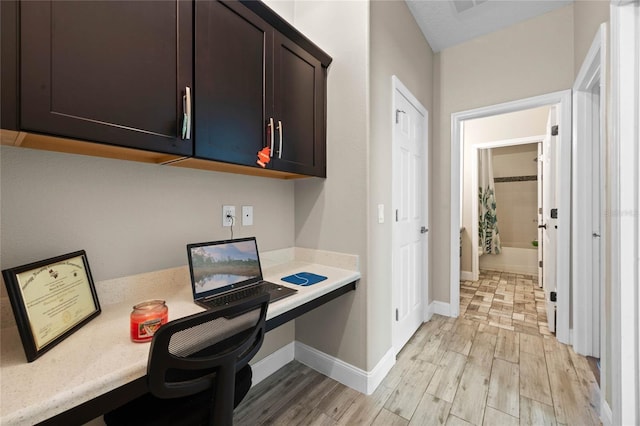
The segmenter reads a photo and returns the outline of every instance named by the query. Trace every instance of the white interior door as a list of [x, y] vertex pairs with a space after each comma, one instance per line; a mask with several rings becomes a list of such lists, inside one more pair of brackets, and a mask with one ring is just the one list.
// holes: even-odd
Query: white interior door
[[538, 242], [537, 258], [538, 262], [538, 286], [544, 288], [543, 259], [544, 244], [543, 231], [544, 222], [543, 215], [543, 142], [537, 144], [538, 153], [537, 154], [538, 161], [537, 162], [537, 200], [538, 212], [537, 216], [538, 226], [537, 238]]
[[555, 332], [555, 316], [556, 303], [551, 300], [551, 292], [557, 292], [556, 272], [557, 266], [557, 257], [556, 253], [557, 245], [557, 214], [553, 212], [557, 207], [557, 193], [556, 188], [558, 148], [556, 131], [552, 130], [557, 124], [557, 116], [556, 107], [552, 106], [550, 110], [547, 125], [547, 132], [543, 142], [542, 171], [542, 228], [543, 254], [542, 276], [547, 310], [547, 319], [550, 331]]
[[393, 346], [397, 354], [423, 322], [426, 290], [427, 262], [427, 222], [426, 212], [427, 188], [425, 180], [426, 173], [427, 129], [426, 111], [403, 86], [397, 84], [394, 93], [393, 156], [393, 311]]

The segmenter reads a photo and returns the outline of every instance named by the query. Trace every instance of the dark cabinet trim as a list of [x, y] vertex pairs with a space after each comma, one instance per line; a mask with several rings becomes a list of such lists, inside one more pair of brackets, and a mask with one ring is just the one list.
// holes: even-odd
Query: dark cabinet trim
[[11, 0], [2, 0], [0, 3], [0, 12], [2, 33], [0, 50], [2, 71], [0, 85], [1, 89], [1, 106], [0, 127], [3, 129], [15, 130], [19, 129], [18, 113], [19, 103], [18, 89], [19, 85], [18, 59], [19, 57], [18, 45], [19, 35], [19, 5], [17, 1]]
[[267, 6], [264, 2], [253, 0], [240, 0], [240, 2], [271, 25], [278, 31], [282, 33], [319, 60], [324, 68], [328, 67], [332, 63], [332, 58], [304, 35]]

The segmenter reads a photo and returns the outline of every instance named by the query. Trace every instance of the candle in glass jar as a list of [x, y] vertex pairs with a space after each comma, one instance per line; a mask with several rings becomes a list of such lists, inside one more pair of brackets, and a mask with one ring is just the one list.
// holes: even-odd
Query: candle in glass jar
[[148, 300], [135, 305], [131, 314], [130, 319], [131, 340], [134, 342], [147, 342], [151, 340], [157, 329], [168, 321], [168, 308], [164, 300]]

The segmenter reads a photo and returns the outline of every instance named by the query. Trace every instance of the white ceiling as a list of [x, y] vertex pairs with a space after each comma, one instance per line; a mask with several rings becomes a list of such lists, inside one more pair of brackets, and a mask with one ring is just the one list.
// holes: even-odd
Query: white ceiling
[[452, 46], [532, 18], [570, 4], [574, 0], [405, 0], [409, 8], [434, 52], [438, 52]]

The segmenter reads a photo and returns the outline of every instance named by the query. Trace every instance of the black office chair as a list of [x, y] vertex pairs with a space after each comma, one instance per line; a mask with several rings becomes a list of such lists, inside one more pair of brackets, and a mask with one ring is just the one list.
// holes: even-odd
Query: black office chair
[[233, 420], [233, 409], [240, 403], [251, 387], [252, 370], [248, 363], [262, 345], [265, 331], [265, 319], [270, 295], [265, 294], [225, 307], [196, 314], [169, 322], [158, 329], [152, 340], [147, 371], [149, 393], [105, 414], [104, 419], [107, 425], [231, 425]]

